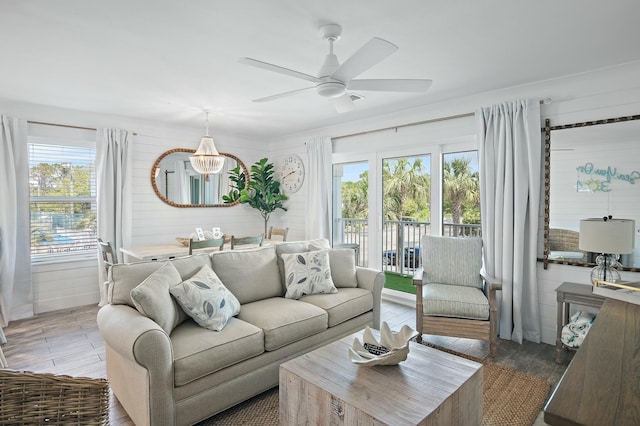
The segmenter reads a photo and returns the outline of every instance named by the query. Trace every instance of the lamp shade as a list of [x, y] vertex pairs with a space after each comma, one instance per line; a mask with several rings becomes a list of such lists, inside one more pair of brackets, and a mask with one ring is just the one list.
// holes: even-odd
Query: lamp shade
[[618, 219], [588, 218], [580, 221], [579, 249], [585, 251], [597, 253], [618, 254], [627, 254], [633, 252], [635, 236], [635, 221], [627, 219]]
[[201, 140], [200, 144], [194, 155], [189, 157], [191, 163], [193, 167], [198, 173], [207, 174], [218, 173], [224, 165], [225, 157], [220, 155], [219, 154], [215, 146], [212, 138], [208, 136], [204, 136]]

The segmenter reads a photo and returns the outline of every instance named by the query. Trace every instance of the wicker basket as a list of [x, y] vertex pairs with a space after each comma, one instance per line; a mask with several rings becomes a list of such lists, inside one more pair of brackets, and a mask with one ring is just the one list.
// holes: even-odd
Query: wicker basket
[[107, 379], [98, 379], [22, 371], [6, 370], [0, 370], [0, 425], [53, 424], [76, 425], [109, 425], [109, 385]]

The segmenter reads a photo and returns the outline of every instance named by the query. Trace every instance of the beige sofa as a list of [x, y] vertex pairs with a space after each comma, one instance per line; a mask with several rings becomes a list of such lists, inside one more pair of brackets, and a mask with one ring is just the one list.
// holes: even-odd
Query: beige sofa
[[192, 276], [206, 264], [211, 266], [227, 289], [233, 293], [240, 303], [240, 314], [231, 318], [222, 331], [214, 331], [200, 326], [189, 317], [177, 326], [168, 334], [159, 324], [136, 310], [130, 292], [166, 262], [150, 262], [114, 265], [110, 270], [107, 288], [109, 304], [102, 307], [98, 314], [98, 327], [106, 343], [107, 373], [112, 390], [136, 425], [186, 425], [196, 423], [266, 390], [278, 385], [279, 364], [368, 326], [380, 327], [380, 297], [385, 275], [375, 270], [356, 266], [352, 249], [328, 249], [332, 279], [338, 291], [333, 294], [304, 295], [298, 300], [285, 297], [283, 253], [299, 253], [328, 248], [328, 240], [298, 242], [288, 242], [262, 248], [199, 254], [171, 260], [183, 281]]

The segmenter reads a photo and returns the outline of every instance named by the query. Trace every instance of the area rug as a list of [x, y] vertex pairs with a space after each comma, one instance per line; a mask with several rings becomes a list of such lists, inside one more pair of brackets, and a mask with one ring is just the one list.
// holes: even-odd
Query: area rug
[[[534, 423], [542, 408], [548, 396], [550, 389], [550, 384], [541, 378], [466, 355], [444, 350], [445, 351], [483, 364], [483, 426], [529, 426]], [[200, 423], [199, 426], [235, 426], [240, 425], [257, 426], [278, 425], [279, 418], [278, 403], [278, 388], [276, 387]]]

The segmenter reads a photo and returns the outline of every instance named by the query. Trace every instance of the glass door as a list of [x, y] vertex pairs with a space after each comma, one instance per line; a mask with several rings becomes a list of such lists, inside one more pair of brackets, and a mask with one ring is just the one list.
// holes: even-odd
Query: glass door
[[367, 161], [360, 162], [333, 164], [333, 247], [344, 247], [353, 248], [357, 255], [356, 263], [361, 266], [369, 266], [368, 248], [369, 228], [369, 165]]
[[452, 237], [481, 236], [480, 205], [479, 172], [478, 163], [478, 151], [470, 151], [447, 153], [443, 154], [443, 177], [442, 184], [443, 192], [442, 217], [443, 235]]
[[382, 258], [383, 270], [404, 275], [411, 275], [415, 269], [420, 266], [420, 235], [431, 233], [431, 155], [421, 155], [382, 159]]

